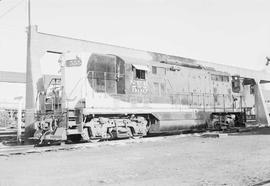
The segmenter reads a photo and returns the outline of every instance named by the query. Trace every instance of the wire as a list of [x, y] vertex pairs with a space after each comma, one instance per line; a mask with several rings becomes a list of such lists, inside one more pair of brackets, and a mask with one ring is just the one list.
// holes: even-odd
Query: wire
[[[7, 28], [0, 26], [0, 32], [10, 32], [17, 33], [21, 31], [19, 30], [18, 32], [18, 29], [13, 28], [15, 29], [9, 28]], [[22, 28], [21, 30], [23, 30]], [[1, 37], [1, 36], [0, 35], [0, 37]]]
[[3, 24], [1, 22], [0, 28], [14, 29], [18, 28], [18, 26], [17, 25]]
[[[2, 18], [12, 11], [16, 8], [23, 2], [25, 1], [23, 0], [20, 1], [16, 4], [10, 8], [2, 14], [0, 16], [0, 20]], [[2, 0], [0, 0], [0, 1], [1, 1]]]
[[19, 26], [20, 27], [13, 25], [5, 25], [1, 23], [0, 26], [0, 30], [1, 32], [4, 31], [18, 32], [25, 31], [25, 27]]

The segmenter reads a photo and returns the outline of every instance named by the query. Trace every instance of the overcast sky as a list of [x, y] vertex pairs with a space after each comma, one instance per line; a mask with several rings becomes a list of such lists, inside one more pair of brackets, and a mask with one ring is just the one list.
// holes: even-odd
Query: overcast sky
[[[38, 25], [40, 31], [60, 35], [129, 47], [139, 49], [187, 57], [216, 63], [225, 64], [260, 70], [264, 68], [265, 56], [270, 56], [270, 0], [265, 0], [32, 0], [32, 24]], [[27, 0], [1, 0], [0, 5], [0, 70], [25, 72], [26, 66], [26, 35], [25, 28], [27, 24]], [[1, 94], [0, 100], [12, 100], [16, 96], [25, 95], [25, 90], [23, 85], [0, 83]], [[44, 57], [42, 68], [58, 60], [48, 57]]]
[[[265, 62], [265, 56], [270, 55], [270, 0], [264, 0], [146, 0], [45, 0], [32, 0], [32, 24], [39, 25], [39, 31], [44, 32], [123, 46], [139, 49], [170, 54], [223, 64], [227, 64], [254, 69], [260, 69], [264, 67]], [[26, 8], [26, 0], [1, 0], [0, 4], [0, 70], [25, 71], [26, 52], [25, 27], [27, 23]], [[18, 3], [20, 3], [17, 7], [4, 16], [1, 15]]]

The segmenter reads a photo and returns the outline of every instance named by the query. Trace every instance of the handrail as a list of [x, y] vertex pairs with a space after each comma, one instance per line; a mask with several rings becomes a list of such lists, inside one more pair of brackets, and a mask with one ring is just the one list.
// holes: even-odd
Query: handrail
[[[231, 95], [227, 94], [204, 93], [196, 92], [198, 93], [190, 92], [182, 92], [168, 93], [168, 92], [164, 95], [152, 95], [146, 98], [147, 94], [145, 95], [137, 95], [136, 93], [132, 94], [124, 95], [123, 94], [119, 95], [115, 92], [107, 92], [107, 81], [114, 79], [106, 78], [111, 75], [116, 75], [119, 77], [124, 76], [124, 74], [110, 72], [94, 71], [87, 71], [87, 77], [89, 80], [100, 79], [105, 82], [98, 86], [101, 92], [108, 93], [112, 96], [118, 97], [122, 100], [130, 102], [133, 98], [135, 103], [152, 103], [152, 100], [160, 98], [160, 103], [169, 103], [175, 105], [188, 105], [193, 108], [200, 108], [204, 110], [209, 110], [207, 109], [212, 108], [215, 110], [219, 110], [223, 109], [224, 113], [225, 112], [232, 109], [232, 110], [236, 109], [233, 105], [232, 107], [233, 101], [229, 102], [232, 104], [228, 104], [227, 100], [228, 100]], [[171, 84], [169, 79], [165, 78], [165, 80], [169, 86], [173, 92], [173, 88]], [[240, 99], [241, 96], [233, 96]], [[187, 100], [184, 103], [183, 100]], [[241, 107], [241, 103], [239, 103], [240, 107]], [[96, 84], [92, 86], [97, 86]], [[159, 102], [154, 102], [157, 103]]]
[[[87, 74], [87, 78], [89, 78], [89, 75], [91, 72], [92, 76], [93, 77], [95, 76], [92, 74], [103, 73], [105, 76], [105, 74], [118, 75], [118, 77], [124, 77], [125, 75], [126, 74], [116, 73], [111, 72], [97, 71], [88, 71]], [[96, 79], [94, 78], [92, 78], [92, 79]], [[103, 77], [105, 77], [104, 75]]]

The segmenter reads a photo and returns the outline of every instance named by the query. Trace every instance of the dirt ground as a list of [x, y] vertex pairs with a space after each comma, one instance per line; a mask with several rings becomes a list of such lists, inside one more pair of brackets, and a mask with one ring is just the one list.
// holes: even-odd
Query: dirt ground
[[107, 142], [100, 144], [83, 147], [75, 150], [64, 150], [53, 152], [46, 152], [21, 155], [13, 155], [8, 157], [0, 156], [0, 186], [12, 185], [77, 185], [75, 186], [84, 185], [253, 185], [270, 180], [270, 135], [223, 136], [219, 138], [204, 138], [192, 135], [180, 135], [176, 136], [149, 138], [134, 140], [123, 140], [116, 142]]

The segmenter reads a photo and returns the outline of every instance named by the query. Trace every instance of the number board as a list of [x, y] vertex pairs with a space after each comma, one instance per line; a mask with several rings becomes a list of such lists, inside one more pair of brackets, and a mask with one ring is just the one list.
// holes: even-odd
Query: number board
[[79, 58], [77, 55], [75, 59], [66, 60], [65, 63], [66, 67], [68, 67], [81, 66], [82, 62], [80, 58]]

